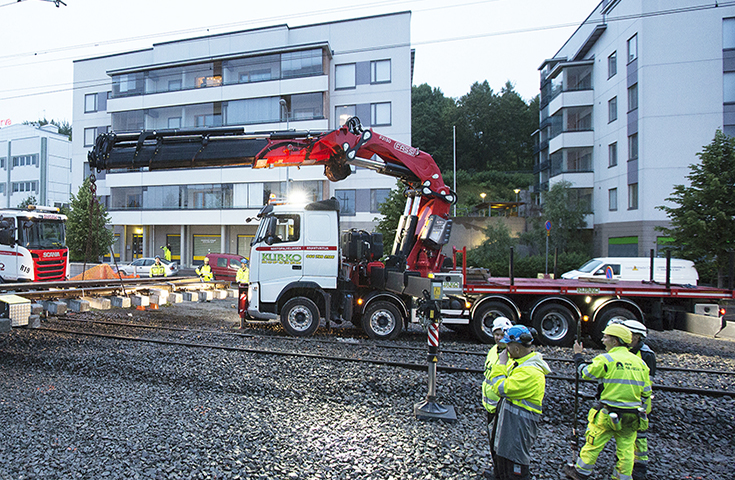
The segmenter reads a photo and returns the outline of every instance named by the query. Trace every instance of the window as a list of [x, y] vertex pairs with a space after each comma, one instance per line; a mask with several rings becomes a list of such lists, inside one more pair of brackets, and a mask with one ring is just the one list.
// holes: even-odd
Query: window
[[354, 216], [356, 211], [355, 208], [355, 198], [356, 190], [335, 190], [335, 196], [340, 204], [340, 214], [346, 216]]
[[638, 50], [637, 35], [635, 35], [629, 39], [627, 43], [628, 47], [628, 63], [629, 63], [636, 59], [638, 55]]
[[617, 209], [617, 188], [613, 188], [608, 190], [609, 198], [609, 210], [612, 211], [616, 211]]
[[222, 116], [218, 114], [212, 115], [200, 115], [196, 116], [196, 127], [215, 127], [222, 126]]
[[388, 197], [390, 193], [390, 189], [371, 189], [370, 208], [370, 213], [380, 213], [379, 210], [380, 206]]
[[638, 158], [638, 133], [628, 136], [628, 144], [629, 156], [628, 160], [633, 160]]
[[592, 130], [592, 107], [574, 107], [563, 109], [566, 117], [566, 124], [564, 131], [568, 132], [575, 131], [587, 131]]
[[356, 65], [354, 63], [352, 64], [335, 65], [335, 89], [342, 89], [355, 88], [356, 84], [356, 78], [355, 69]]
[[97, 102], [97, 96], [96, 92], [91, 94], [85, 94], [84, 100], [85, 102], [85, 113], [90, 113], [98, 111]]
[[0, 194], [5, 194], [5, 188], [6, 184], [4, 183], [0, 183]]
[[322, 53], [321, 49], [312, 49], [312, 50], [289, 52], [281, 54], [281, 70], [282, 78], [286, 78], [305, 77], [313, 75], [320, 75], [323, 73], [322, 58]]
[[735, 103], [735, 72], [727, 72], [723, 74], [723, 103]]
[[614, 121], [617, 120], [617, 97], [614, 97], [608, 101], [608, 109], [609, 123]]
[[300, 216], [291, 214], [283, 214], [281, 215], [275, 215], [276, 223], [275, 227], [276, 241], [287, 242], [291, 242], [298, 241], [300, 237]]
[[0, 158], [0, 169], [4, 169], [6, 168], [6, 164], [5, 163], [6, 159], [3, 157], [4, 158]]
[[638, 209], [638, 183], [628, 184], [628, 210], [634, 210]]
[[722, 31], [723, 44], [722, 49], [735, 49], [735, 18], [724, 18], [723, 21], [723, 33]]
[[335, 107], [335, 128], [339, 128], [346, 123], [348, 119], [356, 115], [356, 105], [346, 105], [344, 106], [339, 106]]
[[[16, 156], [12, 157], [12, 161], [13, 167], [16, 167], [29, 165], [38, 165], [38, 154], [32, 154], [30, 155], [26, 155]], [[3, 166], [4, 164], [4, 158], [3, 160]]]
[[181, 122], [182, 118], [180, 117], [170, 117], [172, 118], [168, 118], [168, 128], [170, 129], [174, 129], [181, 128]]
[[617, 71], [617, 57], [616, 52], [613, 52], [608, 58], [608, 79], [611, 78], [616, 75]]
[[638, 108], [638, 87], [637, 83], [628, 88], [628, 112], [632, 111]]
[[390, 101], [385, 103], [377, 103], [371, 104], [371, 126], [391, 125], [391, 105]]
[[384, 60], [371, 61], [371, 84], [384, 83], [391, 83], [391, 59]]
[[95, 142], [96, 136], [96, 131], [97, 131], [96, 127], [92, 127], [90, 128], [85, 128], [84, 131], [84, 146], [86, 147], [93, 146]]
[[19, 182], [12, 182], [12, 193], [21, 192], [29, 192], [38, 193], [38, 181], [23, 181]]
[[617, 165], [618, 161], [617, 148], [617, 142], [608, 145], [608, 157], [609, 162], [608, 165], [609, 167], [613, 167]]
[[182, 82], [179, 78], [178, 80], [170, 80], [168, 81], [167, 90], [170, 91], [174, 91], [181, 90], [182, 88]]

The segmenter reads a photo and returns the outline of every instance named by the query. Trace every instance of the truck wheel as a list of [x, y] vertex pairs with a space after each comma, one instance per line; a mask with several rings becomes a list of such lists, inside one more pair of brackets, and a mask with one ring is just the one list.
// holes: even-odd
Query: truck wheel
[[299, 337], [312, 335], [318, 329], [320, 321], [319, 311], [317, 306], [311, 299], [304, 297], [294, 297], [286, 302], [280, 312], [280, 322], [288, 334]]
[[369, 338], [379, 340], [391, 340], [396, 338], [402, 331], [402, 316], [397, 307], [390, 302], [386, 301], [377, 301], [369, 305], [362, 317], [362, 328], [367, 334]]
[[550, 304], [540, 307], [534, 315], [532, 321], [534, 327], [538, 333], [542, 344], [553, 346], [572, 346], [576, 332], [576, 324], [574, 315], [568, 307], [558, 304]]
[[499, 317], [507, 317], [511, 322], [516, 323], [517, 319], [512, 309], [502, 302], [489, 301], [481, 305], [475, 312], [471, 321], [471, 331], [478, 340], [485, 344], [495, 344], [492, 332], [492, 328], [494, 320]]
[[638, 317], [631, 311], [623, 307], [615, 307], [604, 310], [596, 321], [591, 333], [592, 340], [599, 345], [602, 345], [603, 330], [604, 330], [610, 321], [617, 320], [621, 321], [626, 320], [638, 320]]

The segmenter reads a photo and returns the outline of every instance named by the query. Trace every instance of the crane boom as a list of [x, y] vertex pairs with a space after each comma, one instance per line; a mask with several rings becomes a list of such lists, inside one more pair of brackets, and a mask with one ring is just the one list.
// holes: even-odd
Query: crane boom
[[215, 167], [222, 166], [247, 166], [254, 168], [323, 165], [328, 179], [332, 181], [342, 180], [351, 174], [351, 166], [360, 166], [398, 178], [410, 188], [409, 202], [394, 245], [394, 254], [399, 252], [405, 257], [410, 269], [420, 263], [425, 271], [439, 269], [443, 258], [438, 251], [442, 246], [435, 241], [425, 242], [417, 237], [433, 215], [448, 222], [449, 207], [456, 201], [456, 196], [444, 182], [439, 168], [429, 154], [376, 133], [371, 129], [363, 129], [358, 119], [354, 116], [342, 127], [329, 132], [292, 131], [247, 133], [242, 127], [145, 131], [138, 133], [101, 133], [88, 155], [90, 167], [99, 171], [122, 168], [146, 168], [150, 170]]

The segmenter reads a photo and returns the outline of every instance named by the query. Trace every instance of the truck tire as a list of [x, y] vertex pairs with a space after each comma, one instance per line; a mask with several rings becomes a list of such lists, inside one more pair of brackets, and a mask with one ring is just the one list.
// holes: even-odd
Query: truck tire
[[471, 330], [474, 336], [480, 341], [485, 344], [493, 344], [495, 343], [492, 331], [493, 322], [495, 318], [502, 317], [508, 318], [511, 322], [516, 323], [517, 319], [514, 313], [510, 307], [502, 302], [492, 301], [488, 301], [480, 306], [473, 314], [471, 322]]
[[576, 332], [576, 325], [575, 316], [569, 308], [560, 304], [548, 304], [538, 308], [532, 319], [533, 327], [537, 330], [541, 343], [545, 345], [556, 346], [572, 346]]
[[318, 329], [320, 321], [319, 311], [317, 305], [310, 299], [306, 297], [294, 297], [287, 301], [282, 308], [280, 312], [280, 321], [283, 327], [289, 335], [300, 337], [310, 336]]
[[362, 327], [369, 338], [379, 340], [393, 340], [401, 333], [403, 320], [402, 316], [399, 310], [395, 305], [388, 301], [378, 301], [369, 304], [362, 317]]
[[591, 339], [599, 345], [602, 345], [603, 331], [611, 320], [639, 320], [637, 316], [629, 309], [622, 307], [615, 307], [613, 308], [608, 308], [601, 313], [596, 321], [591, 333]]

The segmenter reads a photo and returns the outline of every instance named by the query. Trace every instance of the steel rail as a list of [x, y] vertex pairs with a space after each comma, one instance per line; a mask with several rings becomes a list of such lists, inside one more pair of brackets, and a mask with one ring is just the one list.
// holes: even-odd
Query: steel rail
[[[425, 352], [427, 348], [398, 345], [381, 344], [371, 345], [300, 337], [287, 337], [268, 335], [259, 335], [250, 333], [221, 331], [204, 329], [192, 329], [184, 327], [172, 327], [126, 323], [118, 322], [82, 319], [67, 317], [58, 317], [67, 321], [71, 321], [96, 324], [147, 329], [154, 329], [183, 332], [228, 335], [238, 336], [246, 338], [270, 338], [289, 341], [300, 341], [312, 343], [321, 343], [330, 345], [374, 347], [399, 350]], [[735, 371], [700, 369], [690, 369], [683, 367], [670, 367], [657, 365], [657, 370], [690, 373], [698, 373], [729, 376], [735, 375]], [[487, 353], [447, 349], [441, 349], [439, 353], [463, 355], [476, 355], [485, 357]], [[566, 358], [544, 357], [546, 361], [569, 363], [574, 363], [573, 359]]]
[[[375, 359], [355, 358], [339, 356], [314, 354], [294, 351], [289, 352], [274, 350], [219, 345], [203, 343], [179, 342], [169, 340], [127, 336], [59, 329], [41, 328], [34, 330], [67, 334], [149, 343], [172, 346], [181, 346], [193, 348], [201, 348], [259, 354], [296, 357], [370, 364], [396, 367], [411, 370], [425, 370], [429, 367], [425, 364], [421, 364]], [[706, 389], [660, 385], [652, 385], [653, 390], [665, 392], [681, 393], [715, 397], [729, 396], [735, 398], [735, 391]], [[466, 373], [484, 375], [484, 369], [462, 367], [442, 366], [437, 365], [437, 370], [446, 373]], [[575, 382], [575, 377], [558, 375], [547, 375], [548, 379]], [[589, 383], [597, 383], [590, 381], [585, 381]]]

